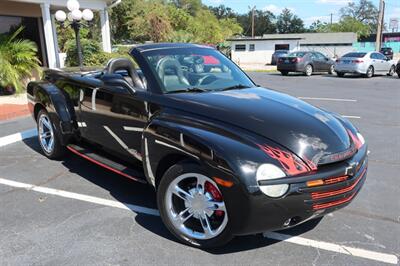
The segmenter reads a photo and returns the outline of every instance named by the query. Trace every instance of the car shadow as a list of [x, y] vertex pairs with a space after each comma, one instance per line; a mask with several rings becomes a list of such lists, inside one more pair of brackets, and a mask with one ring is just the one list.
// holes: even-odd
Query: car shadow
[[[60, 162], [69, 172], [75, 174], [100, 187], [108, 191], [115, 200], [124, 204], [136, 214], [135, 219], [136, 223], [150, 232], [158, 236], [182, 245], [167, 229], [158, 215], [152, 215], [136, 211], [128, 205], [134, 205], [153, 209], [157, 209], [156, 198], [156, 194], [154, 190], [151, 186], [132, 181], [95, 165], [76, 155], [67, 152], [66, 155]], [[233, 253], [265, 247], [281, 241], [264, 237], [261, 233], [256, 235], [240, 236], [236, 237], [226, 245], [219, 248], [207, 249], [203, 250], [211, 254], [219, 255]], [[313, 220], [291, 229], [284, 230], [279, 232], [293, 236], [302, 234], [314, 228], [318, 224], [319, 220]], [[42, 155], [39, 143], [36, 138], [29, 138], [22, 141], [34, 151]]]

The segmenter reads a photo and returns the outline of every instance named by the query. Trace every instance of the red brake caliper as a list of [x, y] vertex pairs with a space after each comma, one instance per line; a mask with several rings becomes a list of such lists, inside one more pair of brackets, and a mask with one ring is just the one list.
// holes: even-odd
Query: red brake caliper
[[[222, 201], [222, 195], [219, 191], [212, 183], [208, 182], [206, 182], [205, 185], [205, 191], [209, 192], [215, 201]], [[215, 215], [219, 217], [224, 215], [224, 211], [220, 210], [215, 210]]]

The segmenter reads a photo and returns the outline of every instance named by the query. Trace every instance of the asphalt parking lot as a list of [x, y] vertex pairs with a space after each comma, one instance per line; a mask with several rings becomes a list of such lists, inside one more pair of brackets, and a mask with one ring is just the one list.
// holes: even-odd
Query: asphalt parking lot
[[62, 161], [50, 161], [41, 154], [33, 131], [34, 123], [30, 117], [0, 122], [0, 265], [112, 265], [157, 264], [185, 265], [200, 264], [247, 265], [251, 264], [276, 265], [357, 265], [398, 264], [400, 255], [400, 184], [399, 180], [400, 164], [400, 80], [396, 77], [376, 77], [369, 79], [354, 77], [342, 78], [326, 75], [307, 77], [297, 75], [285, 77], [274, 73], [248, 73], [258, 84], [302, 99], [315, 105], [338, 113], [350, 119], [361, 131], [369, 144], [370, 156], [368, 176], [364, 187], [355, 200], [346, 208], [329, 215], [317, 224], [311, 223], [289, 230], [261, 235], [238, 237], [224, 248], [206, 251], [191, 248], [176, 242], [163, 225], [156, 209], [155, 194], [150, 187], [127, 180], [70, 154]]

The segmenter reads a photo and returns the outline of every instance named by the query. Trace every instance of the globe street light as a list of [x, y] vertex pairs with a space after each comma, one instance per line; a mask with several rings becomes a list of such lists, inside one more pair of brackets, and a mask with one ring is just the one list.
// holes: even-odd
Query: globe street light
[[64, 26], [66, 20], [68, 20], [70, 25], [73, 29], [75, 33], [77, 51], [78, 55], [79, 65], [81, 69], [83, 66], [83, 60], [82, 49], [80, 39], [80, 35], [79, 33], [81, 26], [85, 25], [84, 22], [89, 22], [93, 20], [94, 15], [92, 10], [88, 9], [80, 10], [80, 3], [76, 0], [68, 0], [67, 7], [70, 12], [67, 14], [62, 10], [56, 11], [55, 16], [56, 20]]

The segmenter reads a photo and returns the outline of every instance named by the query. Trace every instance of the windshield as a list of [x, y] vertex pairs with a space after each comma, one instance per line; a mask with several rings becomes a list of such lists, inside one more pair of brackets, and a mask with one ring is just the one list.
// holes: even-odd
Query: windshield
[[204, 92], [212, 90], [222, 90], [230, 88], [238, 88], [255, 87], [254, 83], [233, 63], [227, 58], [219, 52], [213, 49], [205, 48], [169, 48], [167, 49], [156, 49], [143, 52], [144, 55], [157, 79], [164, 93], [191, 92]]
[[303, 56], [307, 53], [305, 52], [293, 52], [289, 54], [288, 57], [301, 57], [299, 58], [303, 57], [305, 57]]
[[354, 53], [348, 53], [343, 56], [344, 57], [358, 58], [362, 58], [367, 54], [365, 53], [356, 53], [352, 52]]

